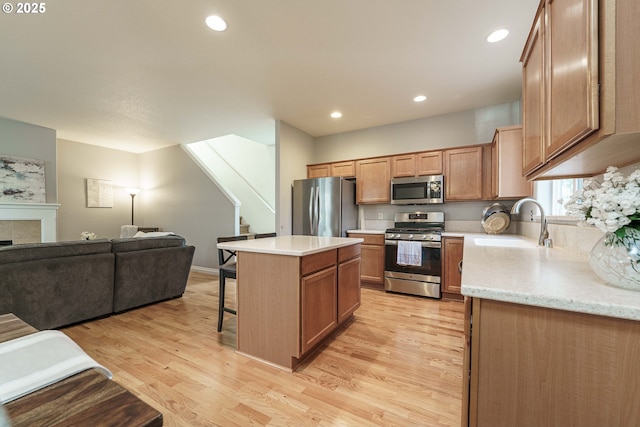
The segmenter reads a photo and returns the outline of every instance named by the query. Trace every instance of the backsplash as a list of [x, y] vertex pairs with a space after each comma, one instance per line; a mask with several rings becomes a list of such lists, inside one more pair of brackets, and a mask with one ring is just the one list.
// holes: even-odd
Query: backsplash
[[[597, 241], [601, 238], [604, 233], [600, 230], [592, 226], [580, 226], [565, 224], [548, 224], [549, 237], [553, 240], [554, 247], [561, 247], [568, 250], [572, 250], [588, 254]], [[540, 222], [529, 222], [515, 221], [516, 229], [514, 233], [537, 239], [540, 233]]]
[[[577, 226], [573, 223], [569, 224], [552, 223], [548, 225], [549, 236], [553, 241], [554, 246], [587, 254], [604, 233], [598, 229], [590, 226], [586, 227]], [[454, 217], [450, 220], [446, 218], [445, 225], [445, 231], [467, 233], [485, 233], [481, 223], [481, 218], [482, 207], [487, 206], [485, 202], [474, 205], [470, 203], [465, 205], [467, 209], [466, 215], [446, 215], [445, 218]], [[393, 226], [393, 215], [398, 207], [389, 205], [374, 205], [372, 206], [360, 206], [359, 218], [360, 218], [359, 228], [367, 230], [384, 230]], [[518, 234], [537, 239], [540, 232], [540, 223], [527, 221], [513, 221], [505, 234]], [[475, 216], [477, 211], [478, 220], [470, 220], [460, 219], [460, 216]], [[414, 210], [439, 210], [433, 206], [419, 208], [413, 206]], [[448, 205], [450, 211], [453, 204]], [[460, 203], [455, 207], [463, 207]], [[405, 207], [403, 211], [411, 210]]]

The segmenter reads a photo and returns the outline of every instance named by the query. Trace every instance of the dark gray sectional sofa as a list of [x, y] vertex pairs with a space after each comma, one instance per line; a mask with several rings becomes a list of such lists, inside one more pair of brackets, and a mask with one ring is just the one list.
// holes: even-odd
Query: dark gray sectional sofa
[[179, 236], [164, 236], [123, 239], [61, 242], [29, 244], [0, 247], [0, 314], [11, 312], [38, 329], [51, 329], [123, 311], [147, 304], [181, 296], [184, 292], [195, 248], [186, 244], [185, 239]]

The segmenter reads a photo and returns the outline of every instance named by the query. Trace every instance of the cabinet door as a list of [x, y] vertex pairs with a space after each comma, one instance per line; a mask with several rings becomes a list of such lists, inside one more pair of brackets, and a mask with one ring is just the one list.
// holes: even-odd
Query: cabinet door
[[390, 160], [387, 156], [383, 158], [366, 159], [356, 161], [356, 183], [357, 203], [362, 204], [373, 204], [390, 203]]
[[546, 141], [545, 160], [549, 160], [597, 129], [599, 125], [598, 86], [598, 0], [566, 0], [560, 1], [548, 0], [547, 11], [546, 41], [548, 46], [547, 55], [549, 62], [548, 72], [549, 98], [549, 128], [550, 138]]
[[472, 146], [455, 149], [445, 150], [445, 178], [444, 183], [446, 200], [482, 200], [483, 180], [483, 153], [482, 146]]
[[321, 164], [319, 165], [307, 165], [307, 178], [313, 178], [326, 177], [331, 176], [331, 164]]
[[331, 176], [350, 178], [355, 177], [355, 161], [345, 161], [343, 162], [337, 162], [331, 164]]
[[443, 271], [443, 293], [451, 293], [454, 298], [461, 295], [461, 273], [463, 254], [463, 250], [464, 242], [463, 238], [443, 237], [443, 260], [444, 264]]
[[544, 43], [543, 30], [544, 8], [542, 8], [536, 18], [521, 60], [523, 69], [522, 103], [523, 107], [523, 148], [522, 171], [525, 176], [542, 166], [544, 162], [544, 116]]
[[337, 268], [334, 266], [302, 278], [301, 283], [302, 292], [301, 293], [301, 350], [303, 354], [314, 346], [335, 329], [337, 325]]
[[416, 175], [420, 176], [433, 175], [441, 175], [443, 172], [443, 156], [442, 151], [433, 151], [429, 152], [419, 153], [416, 156]]
[[341, 323], [350, 317], [353, 313], [360, 305], [360, 256], [338, 265], [338, 323]]
[[525, 197], [530, 197], [532, 194], [532, 183], [528, 181], [523, 177], [519, 162], [522, 157], [522, 126], [499, 128], [496, 130], [492, 144], [491, 179], [491, 191], [492, 199], [517, 199]]
[[412, 177], [416, 175], [416, 170], [415, 166], [416, 156], [413, 154], [407, 154], [405, 155], [400, 155], [392, 157], [391, 159], [392, 177], [396, 178], [399, 177]]
[[384, 281], [384, 246], [363, 244], [361, 249], [362, 253], [361, 256], [362, 260], [361, 271], [361, 280], [366, 282], [383, 285]]
[[361, 245], [361, 257], [360, 274], [361, 282], [366, 282], [367, 285], [375, 284], [376, 285], [384, 285], [384, 235], [374, 234], [348, 233], [348, 237], [362, 238], [364, 241]]

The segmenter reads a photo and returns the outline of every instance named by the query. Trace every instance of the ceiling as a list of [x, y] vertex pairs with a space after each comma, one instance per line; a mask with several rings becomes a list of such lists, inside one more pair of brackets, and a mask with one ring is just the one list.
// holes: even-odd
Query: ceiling
[[[405, 121], [517, 100], [521, 90], [521, 67], [519, 60], [539, 0], [217, 0], [63, 0], [47, 3], [44, 14], [2, 13], [0, 19], [0, 116], [58, 130], [58, 138], [136, 152], [234, 134], [263, 143], [274, 143], [274, 120], [281, 120], [315, 137]], [[205, 26], [205, 18], [213, 13], [226, 18], [228, 30], [217, 33]], [[494, 44], [486, 43], [485, 36], [502, 26], [510, 30], [509, 38]], [[429, 98], [423, 103], [413, 103], [412, 98], [421, 93]], [[332, 120], [328, 114], [339, 109], [344, 117]]]

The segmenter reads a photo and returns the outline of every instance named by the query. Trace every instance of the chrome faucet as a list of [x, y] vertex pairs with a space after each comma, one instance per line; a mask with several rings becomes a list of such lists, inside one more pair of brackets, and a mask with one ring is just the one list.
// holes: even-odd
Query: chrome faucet
[[547, 222], [543, 208], [540, 203], [536, 200], [532, 198], [524, 198], [517, 201], [513, 206], [511, 210], [511, 214], [518, 214], [521, 205], [526, 202], [530, 202], [536, 205], [540, 212], [540, 216], [541, 228], [538, 242], [539, 246], [551, 247], [553, 246], [552, 239], [550, 239], [547, 227]]

